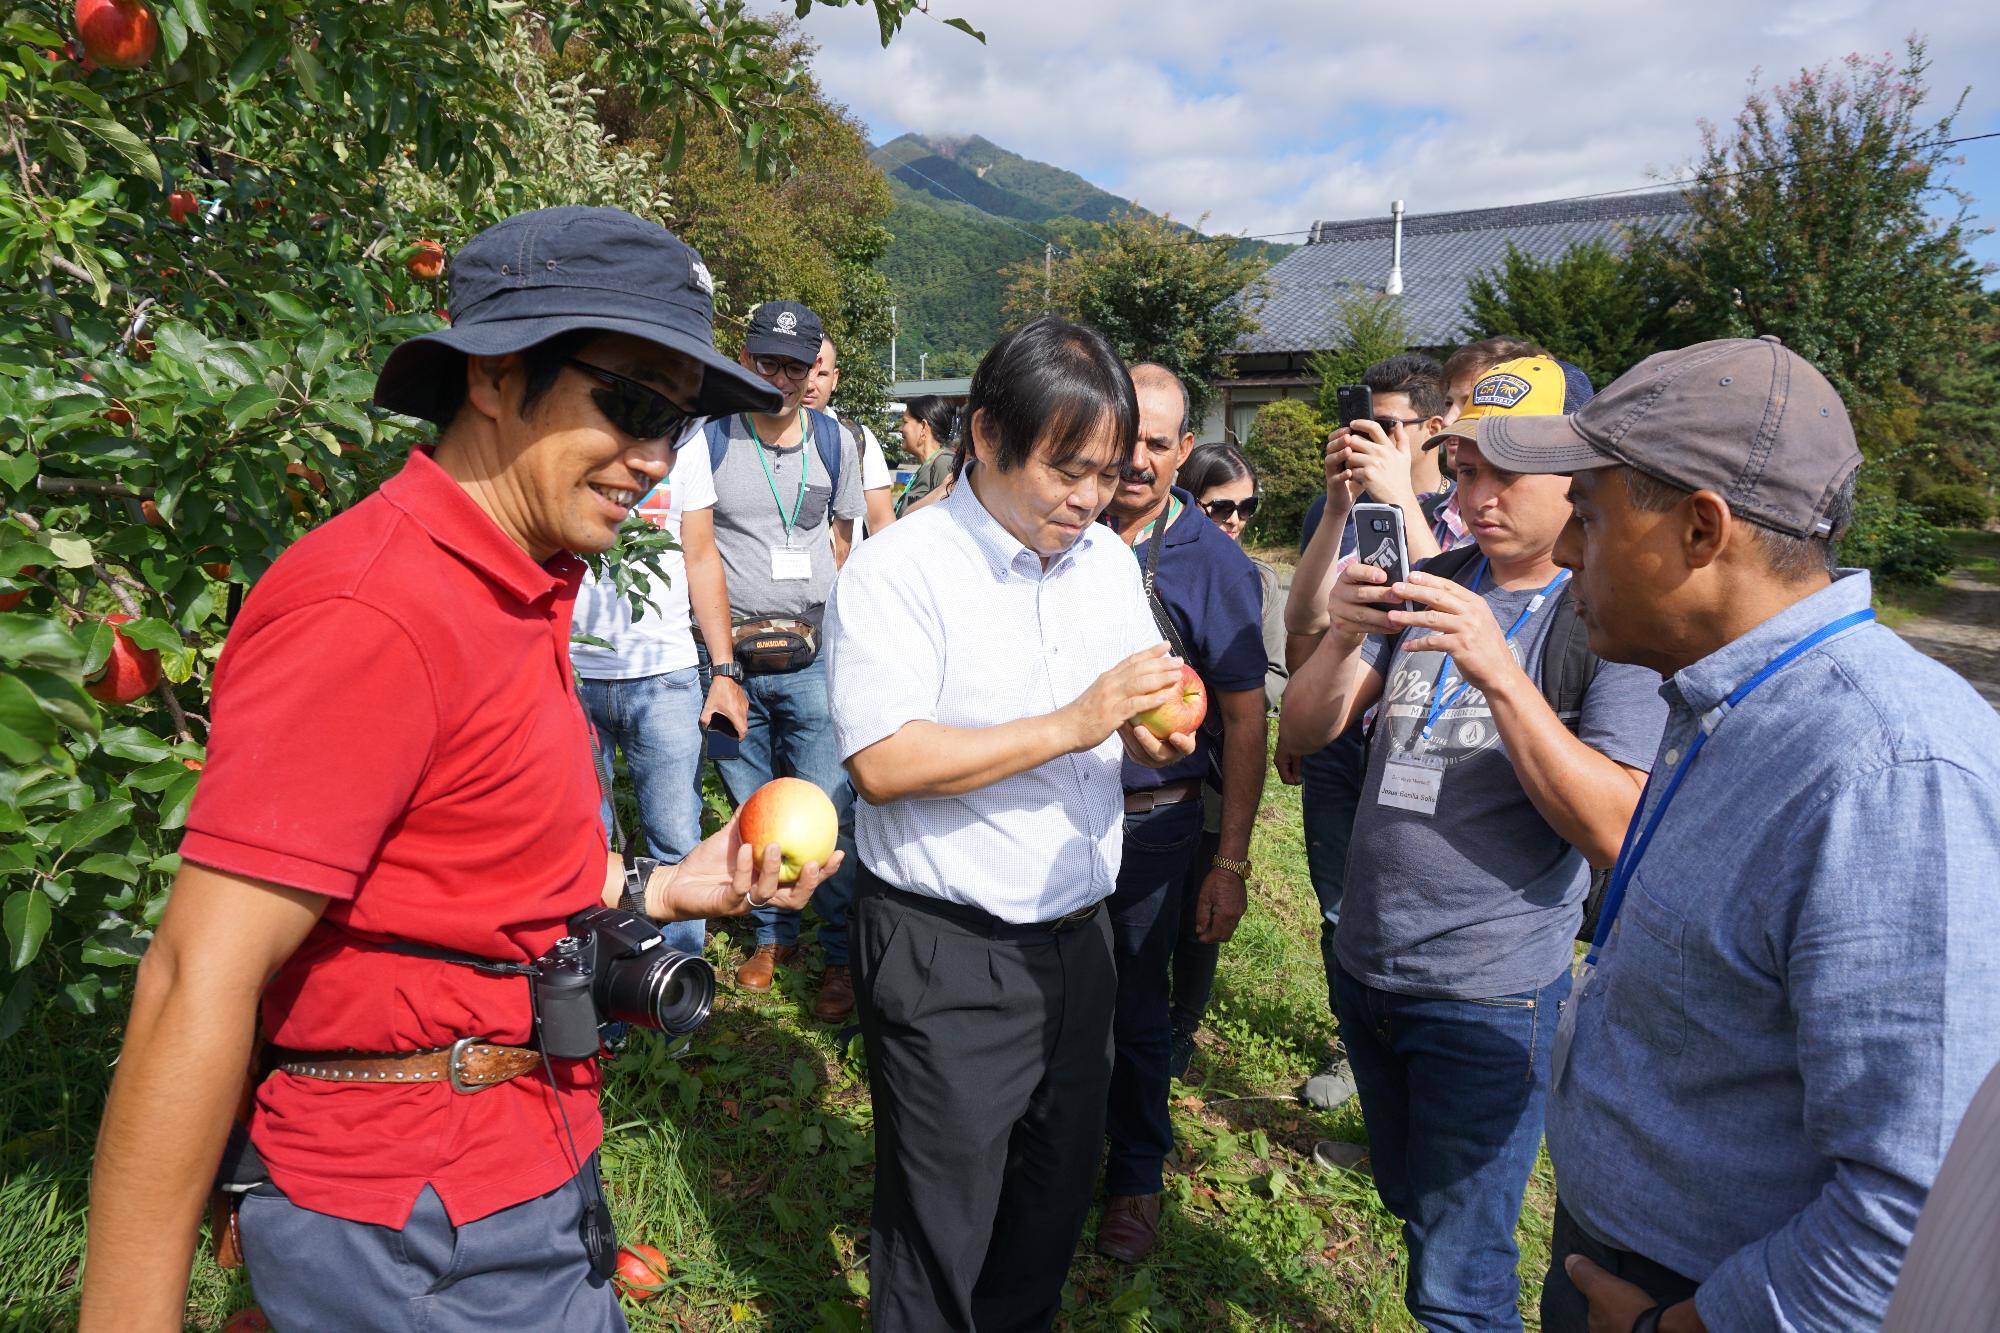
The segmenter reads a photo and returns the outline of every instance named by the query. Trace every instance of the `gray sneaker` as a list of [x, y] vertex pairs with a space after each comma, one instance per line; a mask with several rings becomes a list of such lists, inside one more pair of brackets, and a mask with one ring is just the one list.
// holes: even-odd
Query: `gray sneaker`
[[1356, 1095], [1356, 1085], [1348, 1066], [1342, 1061], [1334, 1064], [1328, 1069], [1309, 1078], [1298, 1089], [1296, 1094], [1300, 1101], [1319, 1110], [1328, 1112], [1336, 1110]]
[[1324, 1170], [1360, 1170], [1369, 1152], [1365, 1146], [1337, 1140], [1325, 1140], [1316, 1143], [1313, 1152], [1314, 1162]]

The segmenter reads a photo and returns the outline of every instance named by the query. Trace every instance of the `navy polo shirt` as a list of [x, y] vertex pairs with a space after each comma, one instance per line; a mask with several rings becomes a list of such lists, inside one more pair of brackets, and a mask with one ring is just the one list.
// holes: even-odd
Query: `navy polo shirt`
[[1140, 790], [1206, 776], [1219, 735], [1219, 694], [1240, 691], [1262, 691], [1267, 666], [1262, 634], [1262, 584], [1255, 565], [1239, 546], [1210, 521], [1189, 492], [1175, 486], [1173, 493], [1185, 507], [1163, 535], [1149, 535], [1132, 549], [1143, 570], [1153, 541], [1161, 540], [1155, 587], [1194, 667], [1210, 690], [1207, 720], [1197, 734], [1196, 752], [1168, 768], [1156, 770], [1124, 760], [1123, 785], [1128, 790]]

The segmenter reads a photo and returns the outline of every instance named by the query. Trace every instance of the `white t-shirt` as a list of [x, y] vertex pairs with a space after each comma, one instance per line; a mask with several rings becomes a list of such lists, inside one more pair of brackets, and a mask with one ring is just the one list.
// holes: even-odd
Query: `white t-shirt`
[[[865, 492], [892, 486], [893, 477], [881, 445], [871, 429], [864, 424], [860, 426], [862, 439], [860, 445], [862, 488]], [[865, 511], [857, 523], [863, 536], [869, 533]]]
[[[661, 556], [655, 569], [649, 571], [648, 612], [634, 621], [628, 599], [618, 594], [611, 584], [587, 572], [575, 605], [573, 632], [601, 638], [613, 646], [609, 649], [573, 643], [572, 659], [581, 677], [596, 680], [631, 680], [694, 667], [697, 660], [690, 620], [690, 603], [683, 553], [676, 549]], [[716, 497], [708, 450], [698, 430], [685, 437], [668, 476], [641, 500], [636, 512], [680, 541], [683, 514], [688, 511], [713, 508]]]

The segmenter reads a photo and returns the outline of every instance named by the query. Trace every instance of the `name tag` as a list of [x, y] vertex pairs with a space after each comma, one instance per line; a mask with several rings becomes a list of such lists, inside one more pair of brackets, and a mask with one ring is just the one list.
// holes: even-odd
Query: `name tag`
[[770, 548], [771, 562], [771, 577], [774, 582], [809, 580], [812, 576], [812, 564], [810, 552], [803, 549], [780, 546]]
[[1445, 765], [1441, 757], [1401, 754], [1390, 757], [1385, 764], [1378, 795], [1378, 803], [1384, 806], [1408, 811], [1432, 818], [1436, 813]]

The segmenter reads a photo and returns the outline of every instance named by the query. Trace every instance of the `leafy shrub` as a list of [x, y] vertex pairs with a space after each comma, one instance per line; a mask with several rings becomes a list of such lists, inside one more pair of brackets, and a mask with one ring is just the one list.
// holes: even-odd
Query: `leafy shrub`
[[1953, 567], [1956, 555], [1946, 536], [1914, 505], [1887, 497], [1871, 497], [1857, 502], [1853, 523], [1839, 546], [1842, 563], [1869, 568], [1880, 583], [1915, 585], [1928, 584]]
[[1948, 483], [1933, 486], [1921, 491], [1914, 500], [1914, 506], [1929, 522], [1939, 527], [1982, 528], [1992, 514], [1992, 502], [1984, 491], [1973, 485], [1962, 483]]
[[1263, 406], [1254, 417], [1244, 449], [1258, 477], [1260, 504], [1252, 536], [1254, 541], [1275, 544], [1293, 544], [1297, 540], [1302, 518], [1313, 497], [1324, 490], [1324, 443], [1329, 429], [1309, 404], [1301, 400], [1284, 399]]

